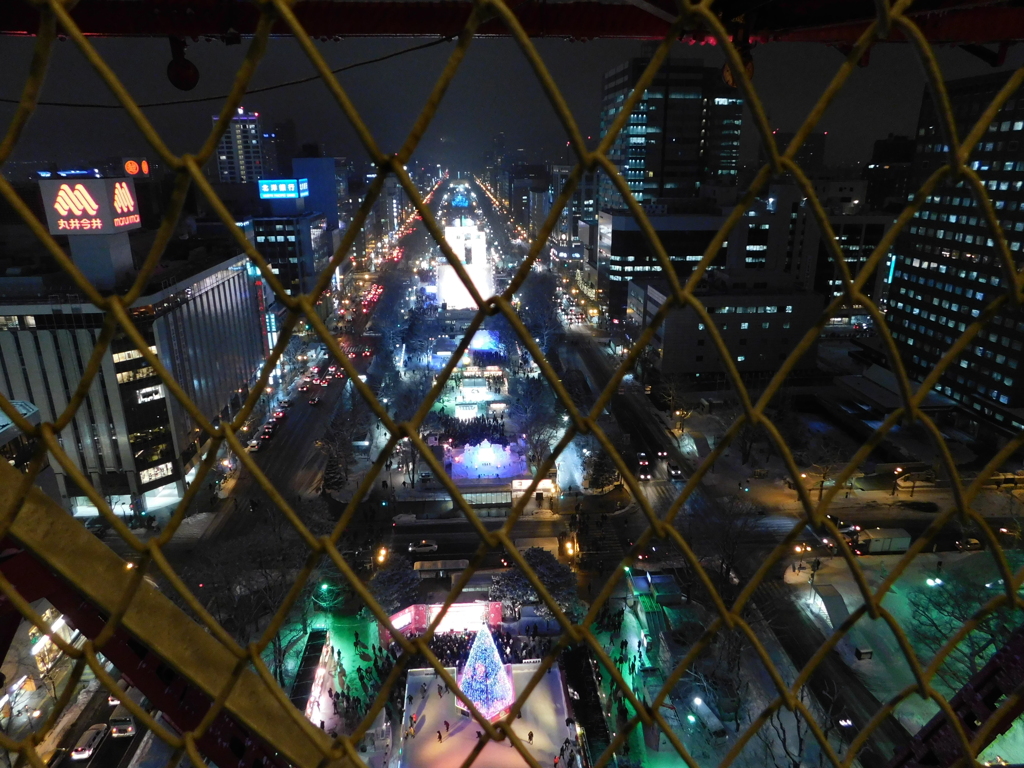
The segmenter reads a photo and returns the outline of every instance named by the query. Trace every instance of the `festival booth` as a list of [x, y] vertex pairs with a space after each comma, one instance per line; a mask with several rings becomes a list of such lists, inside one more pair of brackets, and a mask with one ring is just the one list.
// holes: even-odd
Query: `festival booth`
[[[455, 603], [449, 607], [436, 630], [437, 634], [448, 632], [477, 632], [483, 625], [493, 629], [501, 623], [502, 611], [500, 602], [475, 601], [470, 603]], [[392, 625], [407, 636], [417, 636], [422, 635], [440, 612], [443, 606], [439, 604], [430, 605], [418, 604], [409, 606], [390, 617]], [[391, 635], [383, 624], [378, 623], [378, 631], [381, 644], [386, 647], [391, 641]]]

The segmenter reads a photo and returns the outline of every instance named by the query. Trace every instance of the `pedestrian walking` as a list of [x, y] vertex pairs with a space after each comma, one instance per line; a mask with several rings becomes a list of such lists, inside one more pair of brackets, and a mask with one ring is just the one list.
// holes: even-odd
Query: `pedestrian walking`
[[438, 683], [437, 687], [437, 691], [439, 699], [443, 697], [443, 694], [444, 690], [442, 685]]
[[528, 742], [531, 746], [533, 744], [534, 736], [534, 734], [532, 730], [528, 732]]
[[446, 735], [449, 731], [450, 726], [449, 722], [445, 720], [443, 724], [444, 724], [445, 731]]
[[437, 739], [438, 743], [441, 743], [443, 739], [442, 740], [442, 735], [440, 730], [438, 730], [437, 733]]

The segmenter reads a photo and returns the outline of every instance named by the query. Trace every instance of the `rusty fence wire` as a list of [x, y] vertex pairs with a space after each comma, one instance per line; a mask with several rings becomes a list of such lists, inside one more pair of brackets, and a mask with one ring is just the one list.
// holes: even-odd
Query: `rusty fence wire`
[[[1019, 305], [1022, 284], [992, 203], [968, 159], [995, 115], [1024, 79], [1024, 70], [1013, 74], [965, 137], [960, 137], [934, 54], [907, 12], [908, 1], [876, 2], [877, 17], [852, 48], [787, 148], [776, 147], [763, 104], [713, 3], [681, 0], [676, 20], [596, 150], [590, 150], [540, 55], [503, 0], [478, 0], [411, 132], [396, 153], [382, 151], [305, 28], [297, 22], [289, 0], [258, 0], [261, 20], [211, 133], [196, 153], [173, 153], [59, 0], [39, 0], [40, 21], [30, 70], [18, 108], [0, 144], [0, 165], [9, 158], [35, 109], [58, 30], [74, 42], [176, 178], [163, 222], [131, 288], [108, 296], [95, 288], [1, 176], [0, 193], [87, 299], [105, 315], [102, 330], [71, 401], [54, 422], [33, 426], [2, 396], [0, 407], [19, 429], [38, 440], [38, 451], [22, 477], [3, 467], [0, 536], [10, 536], [48, 562], [64, 557], [66, 579], [85, 582], [101, 560], [111, 583], [113, 607], [100, 634], [77, 649], [56, 636], [52, 641], [76, 661], [75, 676], [88, 667], [109, 689], [115, 686], [98, 655], [119, 628], [138, 629], [128, 621], [147, 588], [143, 573], [155, 568], [196, 618], [172, 617], [161, 628], [171, 639], [193, 637], [196, 628], [219, 645], [225, 666], [199, 681], [214, 703], [197, 729], [178, 735], [129, 702], [136, 715], [174, 749], [174, 761], [186, 752], [196, 765], [203, 761], [195, 742], [243, 688], [290, 711], [291, 735], [259, 734], [296, 764], [311, 767], [341, 762], [365, 767], [357, 746], [413, 656], [423, 655], [471, 712], [484, 738], [463, 764], [469, 765], [488, 741], [510, 739], [529, 766], [540, 767], [510, 725], [534, 688], [567, 645], [587, 645], [630, 707], [631, 717], [595, 762], [599, 768], [609, 765], [637, 726], [658, 726], [686, 766], [699, 763], [663, 718], [661, 705], [697, 659], [725, 630], [743, 633], [775, 685], [775, 697], [756, 719], [744, 726], [721, 764], [732, 764], [776, 712], [802, 713], [828, 764], [850, 766], [882, 720], [913, 694], [930, 699], [951, 716], [949, 701], [935, 685], [936, 672], [959, 641], [997, 610], [1022, 607], [1017, 592], [1024, 574], [1012, 572], [995, 533], [971, 505], [983, 483], [1024, 441], [1020, 435], [1006, 445], [969, 486], [963, 484], [941, 431], [920, 405], [942, 375], [1000, 309]], [[463, 694], [427, 643], [443, 616], [438, 616], [423, 637], [407, 637], [392, 627], [389, 617], [339, 550], [339, 541], [397, 444], [409, 439], [478, 534], [480, 548], [447, 597], [445, 607], [452, 605], [489, 551], [503, 548], [526, 575], [563, 630], [508, 717], [491, 724]], [[510, 285], [499, 295], [482, 297], [443, 236], [443, 230], [405, 169], [483, 21], [494, 18], [503, 21], [554, 108], [577, 160], [571, 174]], [[257, 248], [248, 241], [203, 174], [266, 49], [271, 26], [279, 21], [289, 30], [315, 68], [379, 171], [341, 243], [311, 293], [290, 296]], [[653, 227], [607, 153], [678, 37], [699, 31], [717, 40], [748, 106], [768, 159], [688, 279], [680, 283]], [[408, 421], [395, 423], [314, 309], [334, 270], [351, 256], [352, 246], [388, 176], [396, 178], [477, 305], [475, 318], [427, 397]], [[671, 295], [617, 369], [589, 413], [580, 412], [513, 307], [512, 296], [521, 287], [584, 172], [607, 173], [638, 223], [671, 286]], [[949, 146], [946, 163], [927, 179], [855, 277], [812, 185], [793, 157], [868, 50], [897, 30], [913, 45], [926, 74]], [[175, 230], [190, 185], [198, 189], [288, 312], [278, 339], [244, 405], [230, 423], [215, 424], [189, 398], [145, 340], [127, 308], [141, 296]], [[419, 428], [484, 320], [499, 313], [508, 320], [570, 418], [565, 433], [499, 530], [489, 531], [421, 438]], [[774, 176], [790, 173], [808, 200], [842, 280], [842, 294], [828, 305], [756, 398], [747, 389], [711, 314], [697, 295], [696, 287], [731, 230]], [[301, 319], [308, 323], [389, 434], [388, 442], [329, 535], [317, 537], [248, 455], [239, 434]], [[143, 542], [128, 528], [63, 450], [57, 437], [82, 405], [115, 332], [127, 335], [169, 392], [213, 440], [195, 478], [161, 535]], [[657, 515], [597, 419], [670, 310], [690, 306], [707, 328], [742, 410], [717, 447], [701, 462], [664, 516]], [[1007, 287], [955, 341], [933, 372], [915, 389], [905, 370], [883, 313], [866, 292], [865, 283], [930, 193], [948, 180], [962, 181], [979, 203], [1001, 259]], [[171, 566], [163, 550], [174, 535], [223, 444], [237, 456], [305, 546], [309, 556], [287, 595], [258, 639], [244, 647], [219, 625]], [[529, 498], [565, 448], [578, 435], [593, 435], [612, 458], [649, 525], [592, 601], [582, 621], [571, 622], [509, 538]], [[903, 400], [837, 475], [835, 485], [815, 501], [802, 482], [794, 454], [765, 412], [796, 364], [840, 308], [862, 306], [876, 324]], [[321, 561], [331, 563], [403, 648], [401, 659], [354, 735], [328, 739], [291, 706], [262, 658]], [[700, 558], [677, 524], [680, 511], [725, 449], [746, 426], [764, 428], [787, 467], [799, 495], [803, 514], [729, 605], [720, 597]], [[828, 513], [833, 497], [892, 428], [908, 423], [920, 423], [932, 437], [951, 482], [954, 504], [943, 510], [877, 588], [873, 588]], [[715, 618], [668, 678], [650, 707], [640, 701], [591, 629], [636, 555], [654, 540], [672, 546], [693, 571], [714, 607]], [[835, 541], [864, 601], [829, 638], [825, 647], [787, 684], [743, 608], [807, 527]], [[1004, 587], [930, 660], [918, 658], [904, 629], [882, 605], [882, 599], [917, 555], [929, 548], [944, 525], [959, 519], [977, 524], [1002, 576]], [[915, 682], [891, 700], [841, 752], [800, 692], [825, 657], [859, 620], [885, 621], [897, 639]], [[46, 505], [31, 488], [46, 456], [82, 488], [142, 566], [114, 571], [93, 546], [74, 553], [60, 552], [61, 530], [78, 523], [52, 514], [43, 533], [25, 524]], [[0, 747], [41, 768], [35, 747], [68, 701], [65, 695], [41, 731], [20, 741], [0, 732]], [[8, 578], [0, 586], [8, 601], [44, 634], [49, 628]], [[952, 717], [966, 762], [978, 753], [978, 745]]]

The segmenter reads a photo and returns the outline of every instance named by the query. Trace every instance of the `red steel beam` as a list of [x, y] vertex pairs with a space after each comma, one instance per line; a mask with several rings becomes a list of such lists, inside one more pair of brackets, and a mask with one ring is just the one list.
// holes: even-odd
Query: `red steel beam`
[[[100, 36], [145, 36], [217, 37], [252, 34], [260, 13], [252, 0], [80, 0], [71, 13], [84, 34]], [[294, 5], [294, 13], [311, 35], [325, 39], [355, 36], [457, 36], [469, 15], [472, 4], [464, 0], [430, 1], [358, 0], [335, 2], [331, 0], [302, 0]], [[649, 39], [663, 37], [668, 25], [658, 14], [668, 6], [658, 0], [614, 3], [581, 0], [570, 2], [509, 2], [522, 26], [531, 37]], [[853, 42], [874, 16], [872, 0], [778, 0], [760, 8], [748, 33], [754, 40], [846, 44]], [[922, 0], [913, 6], [913, 16], [932, 43], [989, 43], [1024, 40], [1024, 11], [983, 0]], [[38, 13], [26, 0], [6, 0], [0, 4], [0, 34], [32, 35], [38, 25]], [[715, 6], [727, 20], [747, 11], [744, 0], [724, 0]], [[478, 35], [507, 36], [507, 29], [493, 18], [481, 25]], [[278, 23], [273, 34], [287, 35], [289, 30]], [[892, 40], [903, 40], [897, 32]]]

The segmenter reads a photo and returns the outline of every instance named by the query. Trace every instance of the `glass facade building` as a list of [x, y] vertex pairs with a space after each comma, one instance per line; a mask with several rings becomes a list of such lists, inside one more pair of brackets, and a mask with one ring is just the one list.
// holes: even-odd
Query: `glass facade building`
[[[910, 375], [920, 381], [932, 371], [949, 348], [995, 297], [1007, 290], [1008, 281], [993, 236], [971, 187], [961, 181], [936, 187], [895, 244], [887, 319]], [[941, 378], [935, 389], [959, 403], [975, 425], [988, 424], [1006, 432], [1024, 430], [1024, 383], [1020, 366], [1024, 359], [1024, 316], [1009, 304], [993, 318]], [[982, 179], [1011, 254], [1018, 269], [1024, 234], [1024, 98], [1020, 92], [1008, 100], [970, 156], [970, 165]], [[1009, 77], [1006, 72], [948, 82], [947, 86], [960, 137], [965, 135]], [[913, 189], [948, 159], [949, 147], [939, 123], [930, 93], [925, 89], [917, 130]]]
[[[670, 58], [663, 65], [649, 88], [643, 93], [611, 148], [609, 156], [625, 179], [632, 193], [640, 203], [698, 195], [701, 184], [734, 185], [737, 179], [743, 111], [743, 101], [739, 92], [724, 85], [719, 68], [706, 67], [701, 59]], [[601, 135], [605, 135], [649, 62], [649, 58], [639, 57], [622, 64], [606, 73], [603, 80], [601, 114]], [[609, 179], [601, 175], [600, 209], [623, 208], [622, 198]]]

